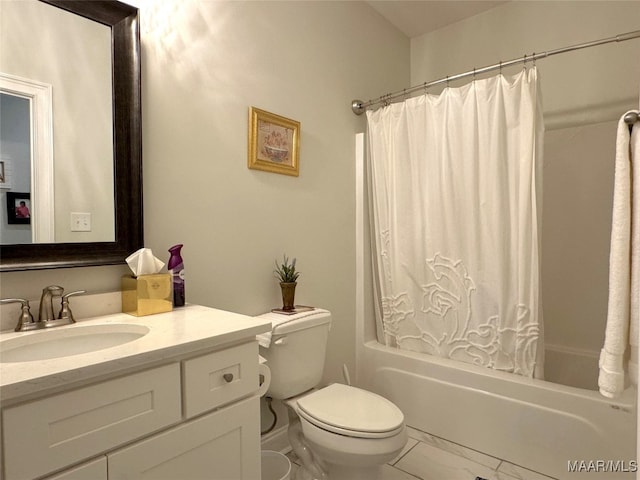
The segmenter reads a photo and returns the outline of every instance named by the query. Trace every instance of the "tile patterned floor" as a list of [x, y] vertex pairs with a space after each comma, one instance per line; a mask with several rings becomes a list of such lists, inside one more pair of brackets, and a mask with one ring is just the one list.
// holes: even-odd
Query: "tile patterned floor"
[[[401, 453], [395, 459], [384, 466], [384, 480], [475, 480], [477, 476], [487, 480], [555, 480], [550, 477], [541, 474], [467, 448], [409, 427], [409, 440]], [[289, 457], [292, 462], [292, 480], [298, 465], [298, 460], [294, 453], [289, 453]]]

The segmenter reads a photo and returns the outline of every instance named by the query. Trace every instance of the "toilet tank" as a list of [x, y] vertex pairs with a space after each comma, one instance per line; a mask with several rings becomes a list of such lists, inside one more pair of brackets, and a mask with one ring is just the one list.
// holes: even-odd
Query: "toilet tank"
[[298, 313], [283, 319], [281, 314], [269, 313], [259, 316], [272, 320], [272, 329], [271, 342], [268, 348], [260, 346], [260, 353], [267, 361], [267, 365], [271, 371], [271, 383], [266, 395], [279, 399], [287, 399], [304, 392], [314, 387], [320, 382], [324, 367], [327, 341], [331, 322], [331, 312], [321, 309], [315, 309], [311, 311]]

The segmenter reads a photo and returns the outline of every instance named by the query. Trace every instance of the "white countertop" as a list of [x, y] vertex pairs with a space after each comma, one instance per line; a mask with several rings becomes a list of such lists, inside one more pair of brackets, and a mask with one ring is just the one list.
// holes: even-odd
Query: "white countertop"
[[[190, 304], [167, 313], [138, 317], [120, 313], [82, 320], [74, 325], [55, 327], [49, 330], [40, 330], [29, 332], [0, 333], [0, 401], [25, 400], [45, 391], [49, 393], [65, 388], [74, 387], [84, 382], [124, 373], [134, 368], [138, 369], [202, 350], [210, 349], [240, 341], [270, 330], [272, 324], [267, 320]], [[1, 342], [18, 337], [26, 338], [30, 335], [45, 335], [49, 332], [75, 328], [79, 326], [110, 324], [140, 324], [149, 328], [149, 333], [136, 340], [113, 347], [81, 354], [45, 360], [2, 363]]]

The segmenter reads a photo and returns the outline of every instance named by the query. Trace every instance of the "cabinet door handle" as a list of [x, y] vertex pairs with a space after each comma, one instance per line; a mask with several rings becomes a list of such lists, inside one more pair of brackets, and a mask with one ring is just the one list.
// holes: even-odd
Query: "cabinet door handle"
[[223, 379], [228, 383], [229, 383], [233, 380], [234, 376], [232, 373], [227, 373], [223, 374]]

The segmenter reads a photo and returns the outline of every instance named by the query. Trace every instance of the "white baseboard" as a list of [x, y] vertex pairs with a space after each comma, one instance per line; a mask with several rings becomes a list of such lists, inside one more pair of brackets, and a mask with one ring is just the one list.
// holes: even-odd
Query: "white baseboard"
[[286, 424], [261, 437], [261, 446], [262, 450], [270, 450], [279, 452], [285, 454], [291, 451], [291, 446], [290, 446], [287, 433], [288, 429], [288, 425]]

